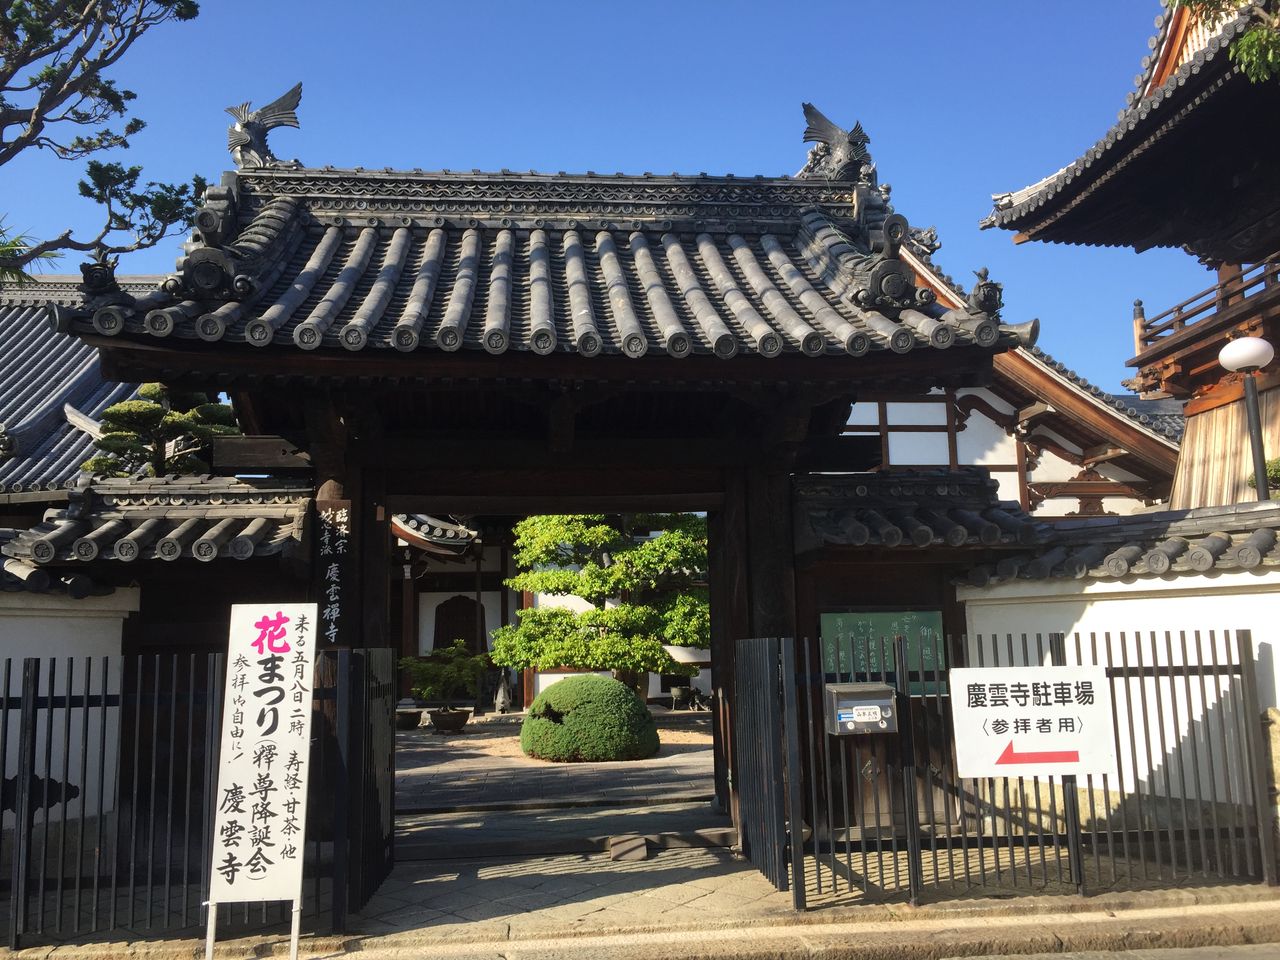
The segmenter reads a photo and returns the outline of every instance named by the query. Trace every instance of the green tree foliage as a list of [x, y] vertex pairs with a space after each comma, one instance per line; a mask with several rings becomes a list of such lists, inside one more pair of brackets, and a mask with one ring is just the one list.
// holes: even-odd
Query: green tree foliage
[[147, 383], [139, 389], [139, 399], [123, 401], [107, 408], [102, 415], [103, 435], [93, 443], [101, 452], [84, 463], [82, 469], [111, 476], [132, 476], [141, 471], [154, 476], [200, 472], [208, 468], [198, 455], [214, 436], [238, 434], [234, 413], [229, 405], [210, 401], [204, 393], [178, 393], [159, 383]]
[[592, 606], [581, 612], [561, 607], [542, 607], [521, 611], [518, 623], [500, 628], [493, 633], [492, 656], [496, 663], [518, 669], [553, 669], [561, 666], [610, 671], [627, 679], [650, 672], [693, 676], [694, 669], [674, 662], [662, 644], [706, 646], [709, 635], [709, 607], [704, 580], [707, 562], [706, 518], [683, 514], [646, 514], [625, 516], [567, 515], [529, 517], [515, 525], [515, 561], [520, 572], [506, 582], [512, 589], [561, 596], [579, 596]]
[[442, 701], [450, 708], [455, 700], [474, 700], [480, 679], [489, 666], [489, 658], [483, 654], [471, 654], [464, 639], [456, 639], [448, 646], [435, 650], [429, 656], [402, 658], [400, 665], [410, 679], [413, 695], [421, 700]]
[[[1280, 458], [1274, 458], [1266, 461], [1266, 473], [1269, 490], [1280, 490]], [[1248, 486], [1252, 488], [1256, 488], [1256, 478], [1251, 472], [1248, 478]]]
[[566, 678], [556, 682], [535, 699], [521, 727], [521, 747], [526, 754], [536, 758], [561, 762], [593, 762], [644, 759], [656, 753], [661, 744], [652, 714], [633, 691], [618, 681], [592, 674]]
[[[106, 74], [144, 34], [166, 22], [191, 20], [198, 15], [198, 2], [189, 0], [0, 0], [0, 167], [29, 149], [46, 150], [62, 160], [82, 160], [106, 150], [129, 147], [129, 138], [146, 126], [140, 118], [128, 115], [134, 92], [120, 88]], [[103, 226], [93, 237], [78, 240], [70, 229], [44, 241], [9, 233], [0, 225], [0, 283], [19, 281], [28, 268], [66, 251], [94, 252], [100, 258], [149, 247], [188, 221], [206, 184], [199, 176], [182, 185], [149, 181], [140, 185], [141, 167], [88, 159], [85, 179], [79, 183], [80, 194], [104, 207]]]
[[1248, 17], [1251, 25], [1233, 40], [1228, 53], [1231, 59], [1252, 82], [1264, 82], [1280, 74], [1280, 10], [1275, 0], [1173, 0], [1175, 6], [1187, 7], [1196, 17], [1205, 22], [1215, 22], [1237, 15]]

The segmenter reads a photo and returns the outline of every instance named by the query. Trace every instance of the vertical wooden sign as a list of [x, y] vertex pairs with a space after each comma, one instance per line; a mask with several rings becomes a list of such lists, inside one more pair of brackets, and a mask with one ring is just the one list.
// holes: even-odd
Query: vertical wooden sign
[[350, 601], [344, 611], [344, 602], [352, 599], [358, 583], [358, 572], [354, 565], [352, 509], [350, 500], [317, 500], [316, 562], [317, 594], [320, 621], [318, 635], [325, 646], [355, 646], [356, 617]]
[[309, 770], [313, 685], [318, 605], [310, 603], [232, 605], [216, 794], [206, 950], [206, 958], [212, 958], [218, 903], [234, 902], [293, 901], [292, 957], [296, 958], [300, 925]]

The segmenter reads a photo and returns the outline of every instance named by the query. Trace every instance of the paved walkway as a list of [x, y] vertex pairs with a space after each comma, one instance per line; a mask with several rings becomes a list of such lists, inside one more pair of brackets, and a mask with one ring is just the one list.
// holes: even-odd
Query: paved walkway
[[[663, 745], [656, 757], [636, 762], [554, 764], [519, 756], [492, 756], [493, 741], [518, 737], [519, 725], [506, 717], [469, 723], [460, 734], [444, 736], [433, 733], [428, 726], [396, 734], [397, 813], [513, 808], [573, 804], [645, 806], [653, 803], [710, 798], [713, 794], [712, 753], [710, 746], [675, 743]], [[660, 727], [710, 731], [710, 716], [703, 713], [679, 720], [659, 718]]]

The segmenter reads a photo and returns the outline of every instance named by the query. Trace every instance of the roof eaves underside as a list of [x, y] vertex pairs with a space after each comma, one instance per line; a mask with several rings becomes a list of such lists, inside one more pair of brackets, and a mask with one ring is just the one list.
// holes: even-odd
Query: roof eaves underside
[[[997, 227], [1020, 231], [1021, 238], [1079, 242], [1069, 238], [1039, 237], [1038, 233], [1086, 200], [1090, 195], [1128, 166], [1218, 92], [1237, 71], [1227, 58], [1226, 50], [1232, 40], [1249, 25], [1246, 18], [1241, 17], [1227, 25], [1175, 71], [1163, 84], [1121, 112], [1115, 125], [1077, 160], [1039, 181], [1016, 191], [993, 195], [995, 209], [980, 222], [983, 228]], [[1123, 245], [1099, 239], [1097, 245]]]

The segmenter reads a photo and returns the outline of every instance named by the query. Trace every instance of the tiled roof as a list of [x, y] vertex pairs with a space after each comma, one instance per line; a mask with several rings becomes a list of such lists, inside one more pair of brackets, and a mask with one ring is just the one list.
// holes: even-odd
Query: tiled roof
[[826, 545], [873, 546], [908, 549], [935, 546], [970, 547], [1026, 547], [1043, 541], [1051, 530], [1025, 513], [1017, 503], [997, 500], [997, 484], [986, 470], [977, 466], [955, 470], [885, 471], [875, 473], [797, 477], [795, 481], [796, 541], [798, 553]]
[[1182, 414], [1182, 400], [1147, 400], [1134, 396], [1115, 396], [1094, 385], [1038, 347], [1032, 346], [1024, 351], [1091, 396], [1116, 410], [1136, 423], [1174, 443], [1180, 443], [1186, 421]]
[[89, 479], [86, 474], [72, 492], [68, 508], [48, 511], [42, 523], [21, 532], [0, 548], [0, 554], [31, 566], [68, 562], [195, 559], [208, 562], [219, 558], [250, 559], [298, 548], [311, 494], [311, 485], [288, 484], [277, 480], [253, 480], [211, 476], [134, 479]]
[[987, 586], [1017, 579], [1074, 579], [1105, 580], [1280, 567], [1280, 545], [1276, 542], [1280, 527], [1280, 504], [1264, 502], [1176, 511], [1057, 521], [1051, 538], [1035, 551], [1008, 557], [995, 564], [978, 567], [969, 572], [968, 581], [973, 586]]
[[[207, 341], [309, 350], [471, 351], [624, 356], [849, 355], [968, 344], [995, 351], [1014, 344], [1018, 336], [977, 306], [943, 311], [896, 254], [909, 237], [907, 223], [870, 187], [821, 179], [705, 177], [594, 177], [266, 169], [240, 172], [207, 203], [208, 215], [179, 269], [158, 291], [137, 300], [117, 295], [98, 296], [70, 321], [75, 331], [152, 341]], [[863, 197], [858, 218], [849, 216], [857, 195]]]
[[481, 540], [479, 532], [455, 521], [441, 519], [427, 514], [394, 514], [391, 523], [393, 535], [411, 545], [428, 552], [451, 556], [461, 556]]
[[[135, 395], [136, 386], [105, 381], [99, 370], [96, 351], [85, 343], [53, 332], [43, 307], [13, 303], [6, 290], [6, 299], [0, 299], [0, 341], [6, 345], [0, 355], [0, 493], [62, 488], [74, 482], [82, 462], [93, 454], [91, 435], [68, 421], [67, 407], [96, 422], [106, 407]], [[38, 284], [21, 289], [25, 300], [41, 287], [56, 298], [59, 286]]]
[[[1018, 190], [993, 195], [994, 210], [980, 222], [983, 228], [998, 227], [1015, 228], [1034, 216], [1038, 210], [1054, 201], [1056, 206], [1064, 205], [1076, 191], [1076, 181], [1081, 179], [1086, 186], [1096, 180], [1103, 165], [1123, 164], [1127, 158], [1115, 159], [1113, 154], [1133, 144], [1140, 144], [1181, 119], [1187, 111], [1215, 92], [1234, 69], [1229, 65], [1221, 72], [1222, 76], [1211, 80], [1205, 67], [1221, 55], [1220, 63], [1226, 63], [1226, 50], [1232, 40], [1249, 25], [1248, 16], [1241, 16], [1228, 24], [1146, 97], [1129, 94], [1128, 104], [1105, 135], [1074, 162], [1038, 182]], [[1141, 74], [1137, 79], [1141, 87], [1147, 79]]]

